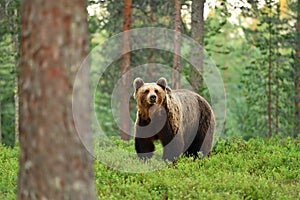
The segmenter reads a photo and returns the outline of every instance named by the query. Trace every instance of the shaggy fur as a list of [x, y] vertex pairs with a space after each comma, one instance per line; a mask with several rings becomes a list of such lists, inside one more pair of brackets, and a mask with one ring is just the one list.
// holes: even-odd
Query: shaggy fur
[[140, 158], [151, 158], [155, 149], [154, 141], [159, 139], [163, 146], [163, 159], [173, 161], [183, 153], [189, 156], [197, 157], [200, 150], [204, 156], [209, 154], [211, 150], [213, 141], [213, 135], [215, 127], [215, 119], [211, 107], [203, 97], [189, 90], [171, 90], [167, 85], [166, 79], [161, 78], [155, 83], [146, 83], [140, 78], [135, 78], [133, 85], [135, 90], [134, 95], [137, 102], [137, 109], [138, 107], [135, 129], [135, 148], [137, 153]]

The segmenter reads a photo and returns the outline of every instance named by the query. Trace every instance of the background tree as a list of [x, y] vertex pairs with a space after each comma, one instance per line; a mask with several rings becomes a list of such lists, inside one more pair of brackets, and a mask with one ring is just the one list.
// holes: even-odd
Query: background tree
[[10, 17], [14, 20], [12, 20], [11, 28], [10, 32], [12, 33], [12, 37], [14, 53], [15, 65], [14, 70], [15, 74], [14, 81], [14, 92], [15, 120], [15, 143], [18, 144], [19, 138], [19, 99], [18, 86], [18, 82], [19, 60], [20, 56], [19, 54], [20, 44], [19, 40], [20, 36], [20, 22], [19, 5], [19, 1], [17, 1], [17, 5], [14, 7], [12, 16]]
[[[273, 102], [272, 101], [272, 80], [273, 82], [272, 76], [273, 66], [273, 62], [272, 58], [273, 54], [272, 49], [273, 51], [272, 39], [273, 39], [272, 23], [271, 19], [269, 18], [267, 18], [267, 23], [269, 35], [267, 39], [268, 47], [268, 87], [267, 91], [268, 101], [268, 137], [272, 137], [272, 130], [273, 128], [272, 123], [273, 125], [272, 106]], [[268, 13], [268, 17], [272, 14], [272, 6], [273, 6], [271, 1], [267, 1]]]
[[[128, 85], [128, 75], [129, 74], [125, 75], [130, 65], [130, 35], [128, 31], [130, 30], [131, 26], [131, 17], [132, 11], [131, 9], [132, 5], [131, 0], [124, 0], [123, 19], [124, 19], [123, 26], [123, 45], [122, 54], [123, 56], [121, 64], [122, 68], [122, 75], [123, 73], [122, 79], [123, 85], [126, 86]], [[130, 120], [126, 114], [126, 110], [129, 108], [126, 106], [126, 99], [125, 94], [126, 92], [129, 88], [125, 90], [123, 90], [124, 94], [122, 96], [120, 104], [120, 108], [121, 108], [120, 112], [121, 138], [124, 140], [129, 140], [130, 126]]]
[[296, 94], [295, 101], [295, 136], [300, 133], [300, 0], [298, 0], [297, 3], [297, 12], [296, 31], [296, 36], [295, 40], [296, 44], [294, 64], [295, 78], [295, 90]]
[[91, 126], [89, 102], [88, 73], [81, 77], [81, 86], [74, 91], [80, 98], [80, 104], [79, 108], [82, 113], [78, 118], [83, 124], [80, 133], [76, 133], [72, 111], [72, 96], [74, 79], [79, 66], [88, 53], [88, 36], [86, 16], [86, 3], [82, 0], [71, 1], [63, 0], [58, 2], [50, 1], [29, 0], [21, 2], [22, 25], [20, 83], [20, 163], [18, 182], [18, 199], [95, 199], [95, 193], [94, 189], [92, 159], [77, 134], [81, 134], [82, 138], [91, 138]]
[[[191, 37], [196, 41], [203, 47], [204, 47], [204, 8], [205, 0], [194, 0], [192, 1], [191, 22]], [[203, 80], [199, 78], [202, 76], [192, 67], [191, 70], [191, 83], [194, 89], [199, 89], [199, 88], [202, 84]], [[203, 69], [203, 49], [200, 49], [200, 52], [192, 51], [195, 52], [194, 59], [198, 57], [201, 60], [197, 60], [197, 64], [198, 62], [199, 64], [198, 68]]]
[[[156, 3], [155, 1], [151, 1], [149, 2], [150, 6], [150, 26], [153, 27], [155, 26], [156, 20], [157, 7], [155, 3]], [[153, 78], [154, 73], [152, 69], [154, 64], [155, 56], [155, 49], [151, 48], [150, 48], [149, 65], [148, 70], [149, 78], [150, 76], [152, 80]], [[150, 41], [150, 46], [154, 46], [155, 42], [154, 34], [151, 34]]]
[[174, 0], [174, 31], [175, 29], [174, 38], [174, 54], [173, 67], [174, 71], [172, 77], [172, 88], [175, 89], [179, 89], [181, 84], [180, 83], [180, 73], [179, 73], [181, 62], [180, 63], [181, 56], [180, 58], [181, 40], [181, 1], [179, 0]]

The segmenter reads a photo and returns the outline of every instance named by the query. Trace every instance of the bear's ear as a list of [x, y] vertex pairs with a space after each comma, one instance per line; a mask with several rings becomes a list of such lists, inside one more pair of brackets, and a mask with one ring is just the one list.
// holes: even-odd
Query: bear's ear
[[170, 94], [172, 90], [171, 89], [168, 85], [166, 88], [167, 93]]
[[144, 81], [140, 78], [136, 78], [133, 83], [133, 86], [136, 92], [140, 87], [142, 87], [144, 85]]
[[166, 89], [167, 85], [167, 82], [165, 78], [162, 77], [158, 79], [156, 83], [156, 84], [160, 86], [164, 89]]

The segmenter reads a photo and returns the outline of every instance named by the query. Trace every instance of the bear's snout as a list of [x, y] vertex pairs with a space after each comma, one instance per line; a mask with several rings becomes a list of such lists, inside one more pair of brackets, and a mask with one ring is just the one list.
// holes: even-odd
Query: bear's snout
[[155, 103], [156, 101], [156, 95], [154, 94], [150, 94], [150, 97], [149, 98], [151, 103]]

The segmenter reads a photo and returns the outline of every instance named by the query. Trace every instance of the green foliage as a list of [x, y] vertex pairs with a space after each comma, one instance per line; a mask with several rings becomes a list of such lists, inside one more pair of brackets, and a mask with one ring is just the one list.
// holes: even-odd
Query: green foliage
[[0, 144], [0, 195], [0, 199], [16, 199], [17, 181], [17, 175], [19, 167], [18, 164], [18, 158], [19, 148], [17, 147], [11, 148]]
[[[292, 31], [290, 27], [285, 25], [292, 19], [280, 17], [279, 2], [265, 1], [265, 4], [262, 8], [244, 12], [248, 15], [254, 15], [257, 22], [256, 29], [243, 27], [245, 35], [248, 41], [252, 46], [249, 51], [249, 63], [244, 69], [240, 87], [243, 91], [243, 95], [245, 99], [243, 118], [238, 119], [238, 124], [245, 124], [240, 130], [245, 133], [244, 137], [247, 138], [255, 136], [259, 133], [263, 132], [267, 133], [268, 127], [268, 104], [271, 104], [272, 112], [271, 110], [273, 134], [283, 136], [290, 136], [293, 131], [294, 104], [293, 93], [294, 86], [293, 71], [290, 64], [292, 61], [291, 54], [293, 46], [286, 41], [291, 40], [290, 35]], [[269, 84], [271, 85], [271, 95], [269, 95]], [[271, 79], [269, 83], [269, 75]], [[251, 5], [255, 6], [256, 4]]]
[[[112, 112], [111, 104], [107, 102], [111, 102], [111, 98], [109, 94], [111, 94], [111, 92], [104, 92], [100, 89], [97, 89], [96, 93], [95, 91], [95, 112], [101, 128], [104, 133], [111, 133], [111, 135], [116, 135], [120, 133], [117, 133], [118, 128], [116, 122], [115, 124], [114, 118]], [[111, 91], [113, 90], [110, 87]]]
[[[269, 139], [253, 138], [248, 141], [232, 137], [225, 140], [220, 140], [213, 149], [211, 157], [193, 161], [193, 159], [185, 157], [180, 158], [177, 162], [159, 170], [146, 173], [128, 173], [115, 170], [109, 168], [101, 162], [96, 160], [94, 165], [95, 171], [97, 192], [99, 199], [298, 199], [300, 194], [299, 181], [300, 183], [300, 164], [299, 160], [300, 150], [300, 138], [293, 139], [289, 137], [284, 139], [277, 137]], [[11, 149], [11, 148], [0, 146], [1, 153], [0, 158], [1, 165], [0, 170], [1, 179], [0, 186], [0, 199], [15, 199], [16, 191], [16, 183], [18, 167], [18, 148]], [[133, 142], [121, 141], [118, 137], [114, 137], [109, 140], [125, 151], [133, 152]], [[124, 158], [123, 164], [131, 161]]]
[[205, 24], [205, 37], [204, 42], [205, 40], [205, 47], [207, 51], [211, 50], [206, 46], [209, 45], [211, 41], [212, 42], [209, 38], [213, 37], [214, 36], [222, 34], [223, 29], [222, 29], [224, 25], [225, 25], [229, 22], [227, 20], [230, 15], [229, 11], [228, 13], [227, 5], [224, 1], [220, 1], [220, 5], [216, 5], [213, 9], [212, 14], [206, 19]]
[[7, 37], [5, 41], [0, 41], [0, 47], [6, 47], [6, 52], [8, 53], [3, 53], [0, 59], [0, 101], [1, 106], [0, 107], [1, 122], [2, 127], [1, 132], [2, 130], [3, 143], [11, 145], [15, 144], [14, 143], [14, 112], [15, 114], [14, 105], [14, 97], [15, 93], [14, 88], [14, 79], [15, 73], [14, 62], [14, 56], [9, 53], [13, 52], [11, 43], [10, 38]]
[[8, 145], [14, 145], [15, 137], [14, 139], [15, 121], [14, 96], [17, 91], [15, 89], [15, 76], [17, 75], [15, 66], [19, 58], [18, 51], [15, 51], [19, 48], [18, 44], [20, 31], [20, 19], [19, 10], [20, 2], [19, 0], [15, 1], [0, 0], [0, 65], [0, 110], [1, 120], [2, 142]]

